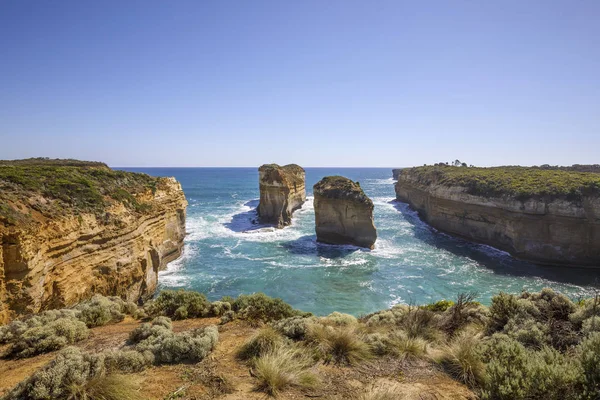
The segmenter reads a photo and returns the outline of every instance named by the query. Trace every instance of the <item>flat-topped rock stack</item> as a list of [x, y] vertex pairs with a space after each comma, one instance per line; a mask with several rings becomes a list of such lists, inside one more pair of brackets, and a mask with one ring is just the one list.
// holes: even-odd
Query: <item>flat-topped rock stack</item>
[[346, 244], [373, 249], [377, 236], [376, 230], [373, 219], [374, 204], [364, 192], [358, 183], [341, 176], [327, 176], [313, 186], [317, 241], [324, 243], [342, 245]]
[[276, 164], [264, 164], [259, 169], [260, 202], [258, 208], [259, 222], [266, 224], [272, 224], [279, 228], [290, 225], [293, 212], [301, 207], [306, 200], [305, 181], [305, 172], [303, 168], [295, 164], [280, 166]]

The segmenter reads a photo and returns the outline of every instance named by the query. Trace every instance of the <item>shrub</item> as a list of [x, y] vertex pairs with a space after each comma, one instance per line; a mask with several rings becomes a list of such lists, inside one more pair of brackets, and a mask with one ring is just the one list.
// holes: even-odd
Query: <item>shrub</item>
[[101, 376], [104, 372], [103, 358], [96, 355], [87, 354], [74, 347], [70, 347], [63, 350], [56, 358], [19, 384], [5, 396], [4, 400], [35, 400], [58, 399], [74, 398], [77, 393], [78, 388], [83, 387], [92, 377]]
[[256, 389], [273, 396], [277, 395], [280, 391], [290, 386], [307, 387], [314, 387], [318, 382], [318, 378], [309, 370], [313, 363], [312, 359], [298, 349], [283, 346], [274, 349], [263, 355], [255, 361], [254, 368], [254, 373], [258, 381]]
[[346, 364], [353, 365], [371, 357], [370, 346], [363, 341], [354, 327], [338, 327], [326, 326], [316, 323], [310, 325], [308, 337], [310, 342], [316, 344], [317, 349], [327, 364], [332, 361], [337, 364]]
[[58, 310], [54, 310], [44, 311], [40, 313], [26, 317], [22, 319], [13, 321], [9, 324], [0, 327], [0, 344], [9, 343], [19, 338], [24, 333], [32, 328], [44, 326], [56, 320], [65, 318], [70, 319], [77, 319], [78, 313], [77, 311], [69, 309], [62, 309]]
[[312, 318], [297, 316], [296, 317], [292, 317], [273, 322], [272, 324], [273, 328], [285, 336], [291, 339], [296, 340], [305, 340]]
[[490, 334], [502, 330], [509, 320], [517, 315], [520, 308], [516, 296], [502, 292], [492, 298], [489, 310], [490, 316], [487, 327]]
[[336, 312], [334, 312], [327, 316], [328, 317], [321, 318], [320, 323], [325, 325], [342, 326], [348, 326], [357, 324], [357, 320], [354, 316], [347, 314]]
[[154, 355], [150, 352], [141, 352], [133, 350], [120, 350], [118, 351], [109, 351], [103, 353], [105, 366], [108, 372], [127, 372], [125, 373], [139, 372], [143, 371], [146, 367], [154, 363]]
[[596, 399], [600, 397], [600, 333], [596, 332], [592, 332], [587, 338], [582, 341], [577, 350], [578, 356], [578, 360], [581, 370], [581, 378], [582, 392], [580, 397], [583, 399]]
[[252, 336], [247, 342], [243, 344], [237, 352], [238, 359], [247, 360], [258, 357], [282, 345], [283, 344], [283, 340], [279, 333], [272, 328], [267, 326], [261, 329]]
[[472, 387], [482, 385], [485, 379], [485, 365], [481, 360], [478, 351], [478, 345], [481, 335], [471, 329], [467, 329], [462, 331], [454, 337], [450, 344], [446, 346], [441, 354], [436, 361], [439, 362], [447, 373], [456, 379]]
[[225, 324], [234, 320], [235, 318], [235, 312], [231, 310], [230, 311], [226, 311], [221, 317], [220, 324]]
[[438, 301], [434, 303], [432, 303], [422, 306], [424, 308], [430, 311], [435, 312], [443, 312], [445, 311], [449, 308], [454, 305], [454, 302], [450, 300], [443, 299]]
[[401, 320], [408, 310], [410, 306], [404, 305], [396, 305], [389, 310], [385, 310], [374, 313], [363, 318], [364, 322], [369, 326], [390, 326], [397, 325]]
[[[216, 326], [210, 326], [176, 334], [164, 327], [165, 326], [155, 325], [149, 328], [150, 335], [137, 343], [135, 349], [140, 352], [149, 352], [153, 354], [155, 358], [154, 360], [157, 364], [181, 362], [186, 360], [195, 362], [200, 361], [205, 358], [208, 353], [212, 351], [218, 340], [218, 330]], [[136, 336], [142, 338], [145, 334]]]
[[272, 298], [262, 293], [257, 293], [250, 295], [241, 295], [236, 299], [232, 305], [232, 309], [236, 312], [239, 318], [247, 320], [251, 322], [269, 322], [300, 315], [308, 315], [294, 309], [282, 300], [278, 298]]
[[35, 326], [23, 332], [14, 339], [8, 351], [8, 355], [18, 358], [30, 357], [37, 354], [44, 353], [60, 349], [68, 345], [84, 339], [89, 335], [89, 331], [85, 324], [78, 320], [70, 318], [60, 318], [41, 326]]
[[590, 317], [583, 321], [581, 329], [582, 335], [587, 336], [594, 332], [600, 332], [600, 317], [594, 315]]
[[446, 332], [452, 335], [456, 331], [469, 324], [477, 324], [484, 325], [487, 321], [487, 310], [481, 304], [474, 301], [477, 295], [478, 294], [474, 293], [462, 293], [458, 294], [456, 302], [444, 312], [440, 326]]
[[227, 302], [217, 301], [214, 302], [210, 304], [210, 315], [212, 316], [219, 317], [230, 311], [231, 311], [231, 304]]
[[95, 327], [122, 321], [126, 314], [134, 314], [137, 309], [136, 305], [132, 303], [124, 301], [118, 297], [106, 297], [99, 295], [95, 295], [89, 300], [79, 304], [74, 308], [79, 311], [78, 317], [81, 321], [85, 322], [88, 327]]
[[495, 334], [483, 347], [483, 358], [488, 361], [486, 369], [486, 379], [482, 395], [483, 399], [570, 399], [575, 397], [574, 388], [578, 379], [578, 369], [570, 360], [552, 348], [545, 346], [540, 351], [528, 350], [520, 343], [504, 335]]
[[176, 291], [172, 290], [163, 290], [156, 299], [149, 303], [145, 308], [146, 313], [150, 316], [156, 317], [160, 315], [169, 317], [173, 319], [180, 319], [204, 317], [209, 315], [211, 305], [204, 295], [197, 292], [180, 290]]

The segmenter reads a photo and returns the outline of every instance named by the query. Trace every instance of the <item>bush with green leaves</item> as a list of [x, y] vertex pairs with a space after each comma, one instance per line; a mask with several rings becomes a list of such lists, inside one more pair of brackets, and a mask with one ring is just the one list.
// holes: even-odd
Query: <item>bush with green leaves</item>
[[142, 353], [148, 352], [154, 354], [154, 361], [156, 364], [175, 363], [183, 361], [192, 361], [196, 362], [202, 360], [216, 345], [218, 338], [218, 330], [216, 326], [210, 326], [180, 333], [174, 333], [171, 329], [168, 319], [164, 317], [159, 317], [150, 323], [146, 323], [140, 326], [130, 333], [129, 339], [135, 346], [135, 350]]
[[73, 318], [60, 318], [40, 326], [35, 326], [24, 331], [13, 339], [7, 353], [10, 357], [23, 358], [60, 349], [68, 345], [84, 339], [88, 337], [89, 331], [85, 323]]
[[578, 360], [581, 370], [580, 380], [581, 384], [581, 391], [580, 398], [588, 400], [596, 399], [600, 398], [600, 333], [594, 332], [581, 342], [577, 349]]
[[577, 397], [576, 389], [580, 374], [577, 365], [573, 360], [550, 347], [545, 346], [538, 350], [529, 350], [517, 341], [503, 334], [496, 334], [484, 341], [481, 348], [483, 361], [487, 363], [486, 370], [486, 378], [482, 393], [482, 399], [547, 399], [552, 400], [573, 399]]
[[310, 315], [310, 313], [306, 313], [296, 310], [279, 298], [272, 298], [262, 293], [257, 293], [250, 295], [241, 295], [233, 302], [232, 307], [233, 310], [239, 318], [255, 323], [262, 322], [266, 323], [296, 316], [301, 316]]
[[58, 319], [77, 319], [78, 313], [77, 311], [70, 309], [60, 309], [58, 310], [50, 310], [42, 312], [16, 320], [6, 325], [0, 327], [0, 344], [9, 343], [17, 339], [27, 331], [33, 328], [44, 326]]
[[125, 301], [118, 297], [106, 297], [99, 295], [95, 295], [89, 300], [79, 304], [74, 308], [79, 312], [78, 317], [81, 321], [85, 322], [88, 327], [94, 327], [106, 325], [106, 324], [119, 322], [123, 320], [126, 314], [134, 315], [138, 308], [134, 303]]
[[155, 362], [155, 359], [153, 353], [149, 351], [142, 352], [134, 350], [115, 350], [102, 353], [104, 357], [104, 362], [107, 372], [122, 372], [129, 373], [140, 372]]
[[148, 316], [152, 317], [161, 316], [166, 316], [172, 319], [177, 320], [192, 318], [207, 317], [210, 313], [211, 304], [203, 294], [194, 291], [174, 290], [162, 290], [157, 298], [147, 304], [144, 309]]
[[436, 302], [427, 304], [422, 306], [424, 308], [430, 311], [437, 312], [443, 312], [447, 310], [449, 308], [454, 305], [454, 301], [450, 300], [443, 299]]
[[293, 317], [287, 318], [270, 323], [276, 331], [289, 338], [295, 340], [305, 340], [307, 335], [310, 323], [314, 321], [314, 317], [295, 316], [297, 317]]
[[85, 353], [78, 348], [70, 347], [60, 352], [55, 359], [28, 378], [20, 383], [3, 398], [5, 400], [32, 400], [65, 399], [74, 398], [79, 387], [83, 386], [93, 377], [102, 375], [105, 371], [103, 357], [96, 355]]

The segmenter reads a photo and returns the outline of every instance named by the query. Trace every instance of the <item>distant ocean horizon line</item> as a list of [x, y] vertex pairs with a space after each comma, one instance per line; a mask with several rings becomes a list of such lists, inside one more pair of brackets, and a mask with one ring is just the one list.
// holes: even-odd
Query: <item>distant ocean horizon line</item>
[[[117, 169], [125, 168], [132, 169], [153, 169], [166, 168], [193, 169], [238, 169], [259, 168], [261, 165], [253, 166], [115, 166], [109, 165], [110, 168]], [[407, 168], [411, 167], [377, 167], [355, 166], [317, 166], [319, 167], [311, 166], [302, 166], [303, 168], [320, 169], [330, 169], [334, 168], [349, 169], [388, 169]]]

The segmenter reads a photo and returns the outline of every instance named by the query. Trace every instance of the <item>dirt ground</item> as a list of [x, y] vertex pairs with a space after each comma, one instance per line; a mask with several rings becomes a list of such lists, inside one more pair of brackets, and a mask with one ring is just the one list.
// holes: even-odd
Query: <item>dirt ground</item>
[[[150, 400], [186, 399], [190, 400], [207, 399], [242, 400], [265, 399], [265, 394], [254, 391], [256, 381], [247, 365], [236, 359], [235, 352], [257, 329], [242, 321], [235, 321], [219, 327], [220, 334], [218, 346], [205, 360], [196, 364], [181, 364], [152, 367], [141, 373], [128, 375], [138, 384], [143, 398]], [[411, 362], [383, 358], [367, 362], [354, 367], [340, 367], [321, 364], [315, 367], [321, 383], [314, 388], [301, 390], [293, 388], [280, 394], [278, 399], [357, 399], [369, 388], [378, 386], [395, 387], [400, 400], [433, 400], [476, 399], [475, 395], [465, 386], [453, 380], [426, 362]], [[88, 339], [76, 344], [79, 348], [94, 352], [111, 349], [117, 349], [125, 345], [128, 335], [140, 322], [127, 318], [122, 322], [93, 329]], [[0, 359], [0, 396], [51, 360], [57, 353], [51, 353], [19, 360]], [[181, 320], [173, 323], [174, 331], [179, 332], [218, 323], [216, 318]]]

